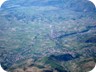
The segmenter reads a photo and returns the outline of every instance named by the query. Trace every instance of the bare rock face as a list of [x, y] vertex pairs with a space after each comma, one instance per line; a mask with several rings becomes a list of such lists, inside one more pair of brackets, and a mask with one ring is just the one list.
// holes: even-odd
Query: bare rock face
[[[13, 72], [45, 72], [49, 71], [50, 72], [54, 72], [50, 70], [45, 69], [47, 70], [43, 69], [40, 69], [36, 67], [28, 67], [25, 69], [21, 69], [23, 68], [19, 69], [13, 70]], [[55, 72], [56, 72], [56, 71], [55, 70]]]
[[12, 72], [24, 72], [24, 70], [22, 69], [17, 69]]
[[43, 71], [35, 67], [31, 67], [33, 68], [29, 68], [24, 71], [26, 72], [41, 72]]

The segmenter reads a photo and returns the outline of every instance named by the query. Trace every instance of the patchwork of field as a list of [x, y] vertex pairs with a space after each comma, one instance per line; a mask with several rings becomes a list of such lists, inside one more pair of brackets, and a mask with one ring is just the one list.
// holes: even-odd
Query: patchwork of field
[[[2, 66], [4, 69], [9, 71], [10, 72], [59, 72], [86, 72], [94, 68], [96, 60], [96, 9], [95, 9], [93, 4], [87, 1], [81, 0], [80, 2], [77, 0], [68, 0], [70, 1], [64, 0], [39, 0], [41, 1], [35, 0], [29, 0], [29, 1], [25, 3], [26, 0], [20, 0], [18, 1], [12, 0], [9, 1], [5, 3], [0, 10], [0, 62]], [[77, 1], [78, 3], [77, 7], [73, 6]], [[85, 4], [81, 6], [81, 2]], [[65, 4], [64, 6], [62, 5]], [[80, 5], [81, 7], [79, 8]]]

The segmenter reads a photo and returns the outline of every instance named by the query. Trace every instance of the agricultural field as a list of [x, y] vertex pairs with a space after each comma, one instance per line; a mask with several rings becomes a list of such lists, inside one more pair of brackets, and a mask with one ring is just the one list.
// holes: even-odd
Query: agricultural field
[[0, 9], [0, 61], [2, 68], [10, 72], [86, 72], [94, 68], [96, 61], [96, 10], [94, 5], [90, 2], [86, 0], [28, 0], [26, 3], [26, 0], [9, 0], [4, 3]]

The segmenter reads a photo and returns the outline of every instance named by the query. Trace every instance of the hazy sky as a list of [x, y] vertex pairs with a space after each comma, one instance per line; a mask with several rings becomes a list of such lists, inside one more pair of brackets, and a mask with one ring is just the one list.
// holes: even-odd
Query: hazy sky
[[[0, 0], [0, 8], [4, 2], [8, 0]], [[92, 2], [93, 2], [96, 7], [96, 0], [88, 0]]]

